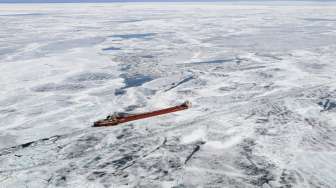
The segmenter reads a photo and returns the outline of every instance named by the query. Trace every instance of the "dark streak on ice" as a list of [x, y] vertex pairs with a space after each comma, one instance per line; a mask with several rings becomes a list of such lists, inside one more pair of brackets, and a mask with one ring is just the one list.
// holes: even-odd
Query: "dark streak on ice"
[[310, 21], [323, 21], [332, 22], [336, 22], [336, 19], [321, 18], [306, 18], [303, 20]]
[[173, 86], [165, 90], [165, 92], [166, 92], [175, 88], [182, 84], [183, 84], [195, 78], [193, 76], [189, 76], [191, 77], [188, 77], [182, 80], [176, 84], [174, 83], [172, 84]]
[[149, 37], [151, 37], [157, 34], [153, 33], [144, 33], [142, 34], [127, 34], [113, 35], [109, 36], [115, 38], [128, 39], [145, 39]]
[[131, 106], [127, 106], [125, 109], [126, 112], [132, 111], [135, 110], [135, 109], [141, 107], [137, 105], [129, 105]]
[[250, 66], [252, 67], [241, 68], [238, 70], [250, 70], [259, 69], [266, 68], [266, 66]]
[[7, 109], [0, 110], [0, 113], [4, 113], [2, 114], [7, 113], [13, 113], [17, 111], [16, 109], [9, 109], [11, 108]]
[[121, 50], [121, 48], [113, 47], [109, 47], [101, 49], [104, 51], [110, 51], [117, 50]]
[[16, 151], [20, 149], [24, 149], [25, 148], [34, 146], [35, 144], [44, 143], [48, 141], [54, 142], [58, 140], [58, 139], [62, 137], [61, 135], [57, 135], [50, 137], [46, 138], [38, 139], [40, 140], [33, 141], [18, 145], [8, 148], [7, 148], [0, 150], [0, 156], [6, 155]]
[[188, 164], [186, 163], [192, 158], [194, 154], [200, 150], [200, 146], [206, 143], [204, 142], [200, 142], [202, 143], [197, 144], [194, 148], [192, 152], [188, 155], [184, 163], [184, 164]]
[[116, 22], [121, 23], [130, 23], [144, 21], [140, 19], [130, 19], [128, 20], [119, 20]]
[[122, 95], [126, 93], [126, 91], [122, 89], [116, 89], [114, 94], [117, 95]]
[[40, 16], [49, 15], [45, 13], [23, 13], [21, 14], [6, 14], [0, 15], [0, 16], [9, 17], [24, 16]]
[[234, 62], [237, 60], [235, 59], [222, 59], [218, 60], [204, 61], [198, 62], [194, 62], [191, 64], [218, 64], [230, 62]]
[[154, 56], [150, 55], [145, 55], [140, 57], [144, 58], [154, 58]]

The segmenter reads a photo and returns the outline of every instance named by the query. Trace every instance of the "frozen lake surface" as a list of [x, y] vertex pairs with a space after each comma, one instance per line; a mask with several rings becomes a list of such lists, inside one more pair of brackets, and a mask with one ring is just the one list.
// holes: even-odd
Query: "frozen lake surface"
[[[336, 4], [239, 5], [217, 4], [148, 4], [82, 4], [0, 5], [0, 187], [183, 187], [336, 187]], [[103, 118], [111, 112], [141, 112], [180, 104], [185, 100], [190, 100], [194, 107], [186, 111], [120, 125], [115, 127], [91, 128], [93, 121]]]

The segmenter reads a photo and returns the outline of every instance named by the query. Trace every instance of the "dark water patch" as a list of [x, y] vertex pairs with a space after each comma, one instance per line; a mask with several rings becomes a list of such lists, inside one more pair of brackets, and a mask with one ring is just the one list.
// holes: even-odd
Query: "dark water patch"
[[147, 75], [137, 74], [130, 76], [129, 76], [125, 74], [121, 75], [121, 76], [124, 80], [124, 82], [126, 86], [120, 89], [125, 89], [133, 87], [137, 87], [143, 85], [144, 83], [152, 81], [153, 79], [152, 77]]
[[336, 19], [322, 18], [306, 18], [303, 20], [310, 21], [325, 22], [336, 22]]
[[336, 108], [336, 101], [333, 101], [329, 99], [325, 99], [327, 100], [321, 101], [317, 104], [320, 105], [323, 109], [323, 111], [328, 111], [332, 110]]
[[121, 48], [115, 47], [109, 47], [101, 49], [104, 51], [108, 51], [121, 50]]
[[77, 82], [96, 81], [99, 81], [111, 79], [115, 76], [112, 75], [107, 73], [95, 72], [87, 72], [89, 73], [84, 73], [80, 74], [67, 78], [68, 81]]
[[116, 89], [114, 94], [117, 95], [124, 95], [126, 92], [126, 90], [120, 89]]
[[155, 33], [144, 33], [140, 34], [127, 34], [113, 35], [109, 36], [115, 38], [128, 39], [146, 39], [150, 37], [152, 37], [156, 35]]
[[41, 85], [34, 88], [32, 90], [36, 92], [44, 92], [61, 91], [76, 91], [81, 90], [87, 88], [83, 85], [79, 84], [62, 84], [50, 83], [46, 83], [48, 84]]

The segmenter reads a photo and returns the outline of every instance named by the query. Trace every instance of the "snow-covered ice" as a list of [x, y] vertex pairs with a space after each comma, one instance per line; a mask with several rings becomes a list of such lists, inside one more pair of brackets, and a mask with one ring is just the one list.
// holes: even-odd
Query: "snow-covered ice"
[[[0, 187], [220, 187], [336, 187], [336, 8], [336, 3], [299, 3], [232, 5], [228, 3], [162, 4], [158, 3], [128, 4], [64, 4], [0, 5]], [[106, 128], [91, 128], [92, 123], [114, 111], [141, 112], [180, 104], [185, 100], [191, 100], [193, 108], [181, 112]]]

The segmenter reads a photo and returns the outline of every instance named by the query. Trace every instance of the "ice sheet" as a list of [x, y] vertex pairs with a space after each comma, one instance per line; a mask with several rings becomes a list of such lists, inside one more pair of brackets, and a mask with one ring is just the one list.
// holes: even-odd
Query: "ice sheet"
[[[0, 5], [0, 187], [212, 187], [336, 187], [336, 129], [335, 125], [336, 75], [336, 4], [292, 3], [276, 5], [267, 4], [233, 5], [223, 3], [203, 4], [192, 3], [188, 4], [80, 4]], [[91, 128], [92, 123], [115, 111], [139, 112], [177, 105], [188, 99], [194, 104], [190, 110], [107, 128]]]

